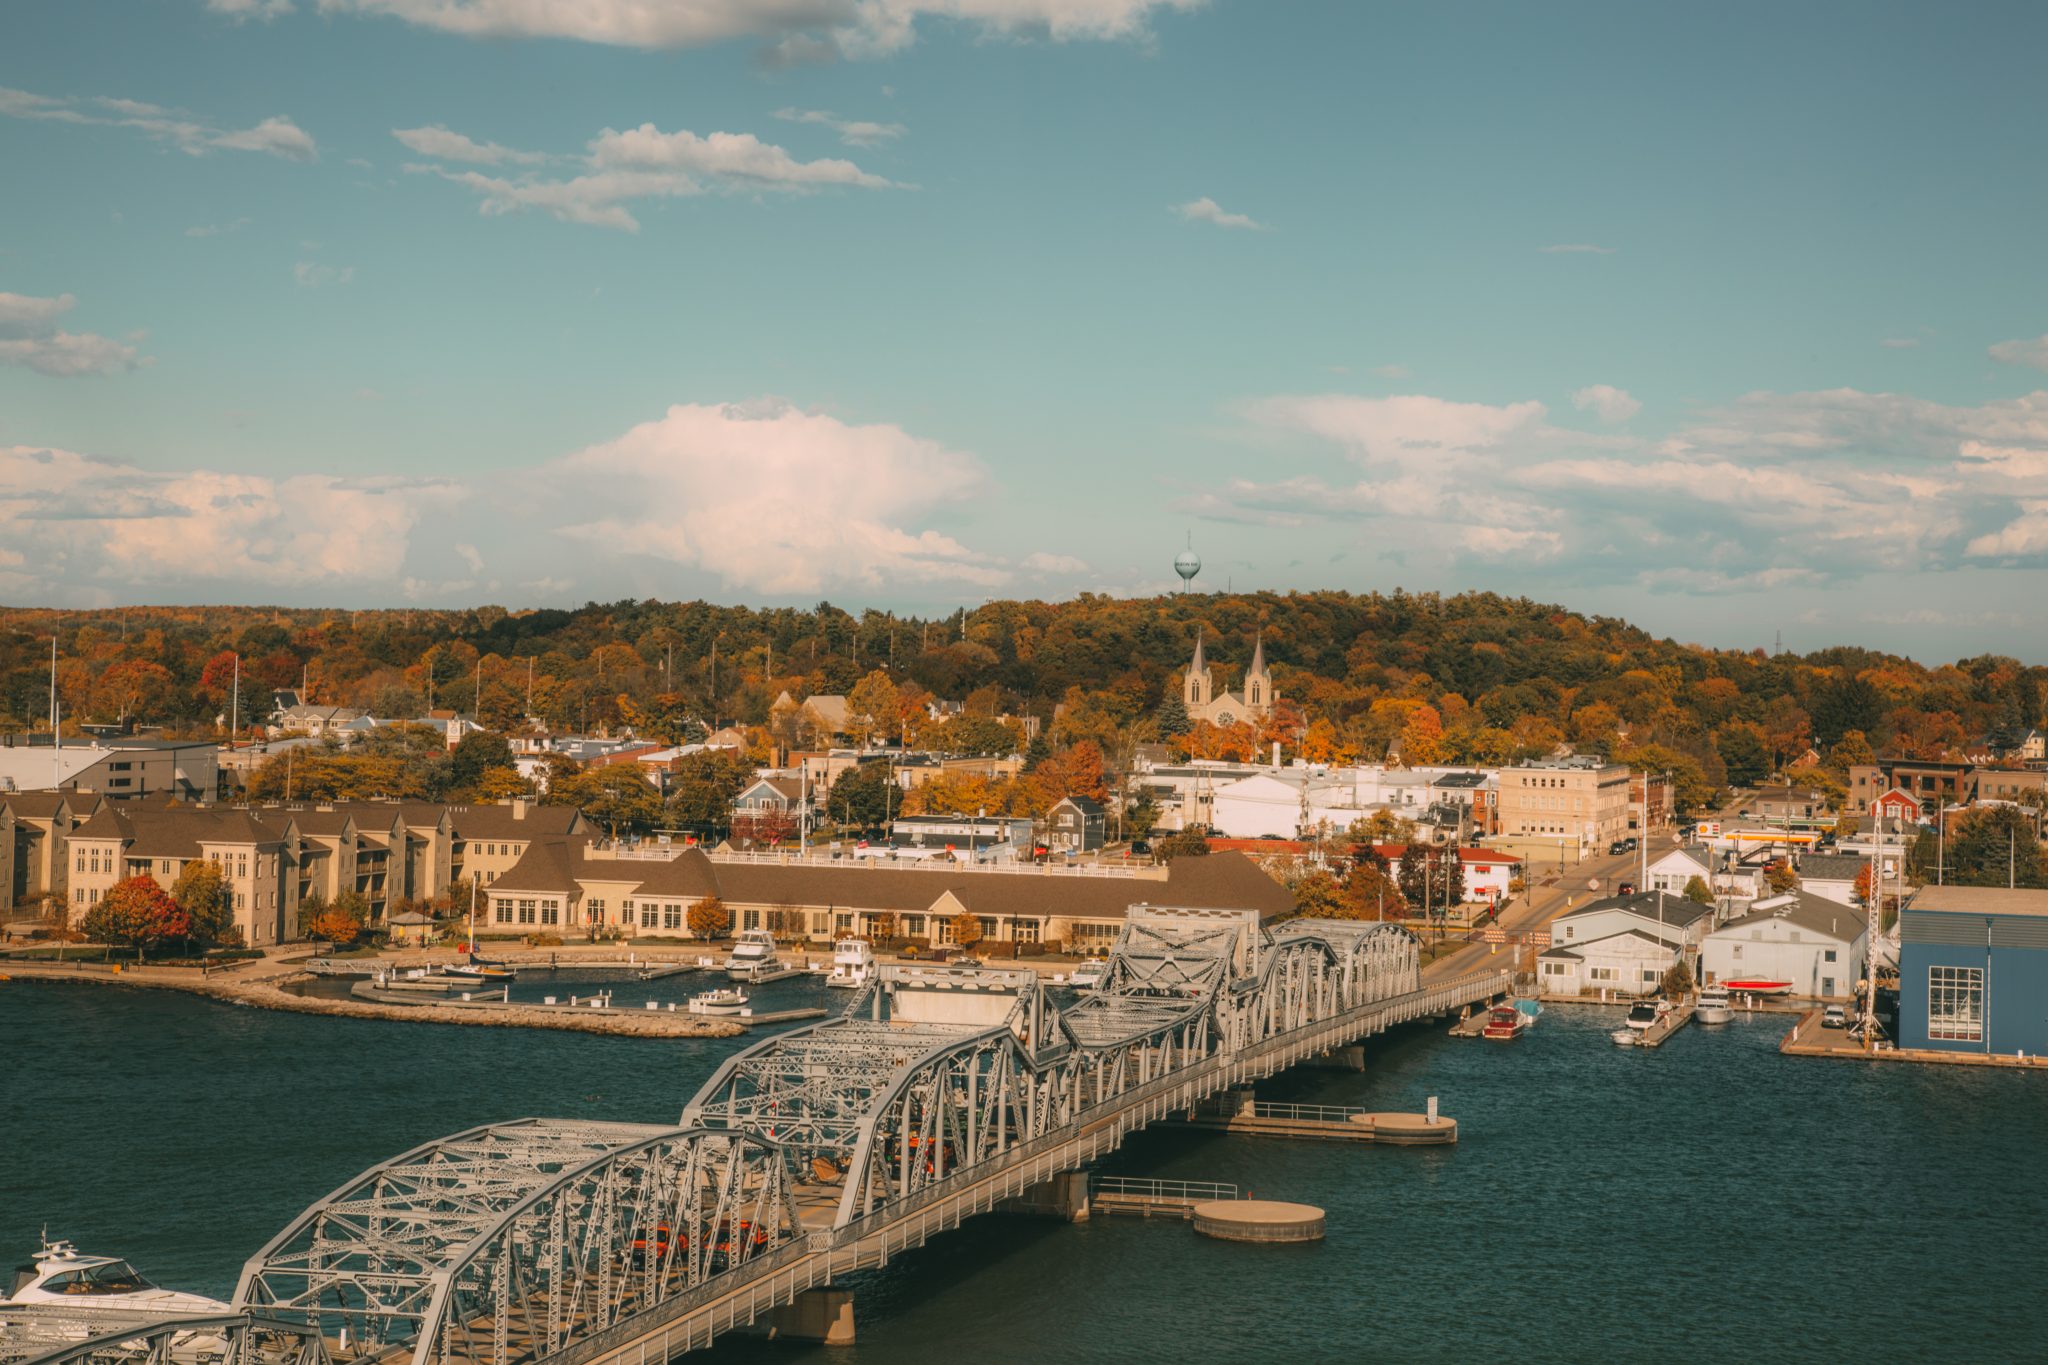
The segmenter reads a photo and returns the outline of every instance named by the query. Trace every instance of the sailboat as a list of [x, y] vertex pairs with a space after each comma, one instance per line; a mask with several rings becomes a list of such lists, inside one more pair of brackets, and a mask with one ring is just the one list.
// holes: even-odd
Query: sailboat
[[515, 978], [516, 970], [508, 963], [484, 958], [476, 952], [476, 907], [480, 891], [480, 874], [473, 874], [465, 949], [465, 961], [451, 965], [441, 974], [465, 982], [509, 982]]

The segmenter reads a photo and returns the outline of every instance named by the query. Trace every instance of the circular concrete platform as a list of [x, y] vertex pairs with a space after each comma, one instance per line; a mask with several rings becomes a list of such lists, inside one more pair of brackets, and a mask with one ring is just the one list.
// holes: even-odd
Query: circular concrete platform
[[1323, 1209], [1301, 1204], [1259, 1200], [1223, 1200], [1196, 1204], [1191, 1212], [1195, 1232], [1223, 1240], [1263, 1243], [1303, 1242], [1323, 1239], [1325, 1232], [1325, 1215]]
[[1433, 1125], [1424, 1113], [1376, 1112], [1351, 1115], [1350, 1121], [1368, 1127], [1375, 1142], [1402, 1145], [1451, 1144], [1457, 1142], [1457, 1121], [1440, 1114]]

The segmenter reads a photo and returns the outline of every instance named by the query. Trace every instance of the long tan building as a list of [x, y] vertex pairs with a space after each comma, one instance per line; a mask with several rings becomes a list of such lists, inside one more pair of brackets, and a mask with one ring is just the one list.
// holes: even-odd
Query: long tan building
[[1058, 940], [1105, 945], [1116, 935], [1130, 906], [1146, 904], [1193, 908], [1255, 909], [1270, 920], [1293, 912], [1292, 895], [1241, 854], [1224, 853], [1111, 875], [1086, 875], [1034, 867], [976, 868], [954, 865], [713, 858], [699, 849], [626, 850], [581, 837], [536, 842], [518, 864], [486, 888], [487, 919], [492, 932], [580, 935], [599, 930], [639, 937], [687, 938], [687, 908], [698, 900], [715, 896], [731, 911], [733, 927], [767, 929], [781, 937], [826, 940], [841, 934], [874, 934], [882, 917], [893, 916], [898, 935], [939, 945], [953, 942], [953, 922], [963, 913], [976, 917], [981, 939], [1030, 943]]
[[69, 836], [68, 896], [74, 928], [116, 883], [133, 876], [148, 875], [168, 892], [189, 863], [201, 859], [218, 865], [232, 900], [234, 921], [248, 946], [263, 947], [297, 935], [297, 902], [290, 865], [297, 838], [288, 819], [280, 826], [246, 810], [173, 806], [121, 806], [106, 802]]
[[1559, 838], [1583, 851], [1602, 846], [1627, 834], [1631, 790], [1630, 771], [1627, 765], [1561, 760], [1551, 763], [1501, 769], [1499, 789], [1500, 833], [1511, 838]]

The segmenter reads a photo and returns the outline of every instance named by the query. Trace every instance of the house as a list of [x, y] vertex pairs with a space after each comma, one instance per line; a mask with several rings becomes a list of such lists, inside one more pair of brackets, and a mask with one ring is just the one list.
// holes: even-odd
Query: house
[[365, 718], [365, 713], [355, 709], [337, 706], [320, 706], [299, 702], [291, 706], [279, 709], [267, 728], [268, 735], [273, 739], [289, 734], [301, 734], [317, 738], [324, 737], [331, 731], [339, 733], [342, 726]]
[[0, 905], [18, 909], [49, 893], [65, 899], [68, 840], [73, 827], [101, 804], [98, 798], [57, 791], [28, 791], [0, 794], [0, 806], [8, 811], [8, 874], [4, 887], [0, 887]]
[[389, 936], [388, 944], [400, 947], [409, 946], [426, 947], [438, 936], [438, 922], [434, 916], [417, 912], [406, 912], [390, 917], [386, 922]]
[[[1513, 854], [1489, 848], [1461, 847], [1456, 850], [1463, 882], [1465, 903], [1499, 902], [1507, 897], [1510, 882], [1522, 873], [1523, 861]], [[1409, 845], [1373, 845], [1374, 851], [1386, 864], [1390, 875], [1399, 878]]]
[[1834, 816], [1829, 808], [1826, 793], [1817, 790], [1793, 787], [1788, 785], [1768, 785], [1758, 789], [1741, 813], [1745, 817], [1769, 824], [1802, 827], [1833, 824]]
[[1130, 907], [1149, 904], [1204, 909], [1251, 909], [1267, 922], [1293, 914], [1292, 895], [1248, 859], [1229, 853], [1179, 860], [1165, 867], [1102, 869], [1084, 877], [1059, 865], [1008, 864], [972, 870], [946, 860], [894, 863], [725, 857], [686, 847], [624, 849], [580, 836], [538, 841], [485, 892], [486, 917], [493, 933], [615, 932], [633, 936], [688, 937], [687, 910], [696, 900], [715, 896], [729, 909], [735, 929], [765, 929], [782, 937], [827, 942], [843, 934], [881, 935], [940, 945], [954, 942], [958, 917], [971, 915], [983, 940], [1029, 944], [1059, 940], [1101, 948], [1114, 940]]
[[1576, 756], [1501, 770], [1499, 790], [1500, 833], [1512, 839], [1556, 843], [1560, 849], [1582, 852], [1603, 848], [1628, 832], [1631, 789], [1630, 769], [1625, 765]]
[[1868, 857], [1839, 853], [1804, 853], [1795, 858], [1794, 862], [1801, 889], [1812, 895], [1846, 906], [1856, 904], [1855, 889], [1857, 879], [1870, 864]]
[[1793, 994], [1815, 999], [1850, 998], [1863, 974], [1867, 926], [1864, 915], [1842, 904], [1808, 892], [1797, 891], [1756, 900], [1747, 913], [1706, 934], [1701, 949], [1701, 980], [1708, 985], [1733, 979], [1758, 978], [1791, 982]]
[[2048, 890], [1930, 886], [1922, 888], [1900, 912], [1900, 1048], [2035, 1057], [2048, 1051]]
[[1614, 934], [1632, 932], [1650, 934], [1664, 941], [1681, 943], [1696, 951], [1705, 933], [1712, 925], [1713, 909], [1665, 892], [1650, 891], [1601, 898], [1572, 910], [1554, 920], [1551, 927], [1554, 945], [1576, 947]]
[[1681, 896], [1694, 877], [1699, 878], [1717, 898], [1753, 899], [1764, 890], [1764, 870], [1758, 863], [1739, 860], [1732, 851], [1717, 850], [1704, 845], [1681, 845], [1649, 862], [1644, 890]]
[[1626, 997], [1658, 993], [1666, 973], [1681, 960], [1683, 949], [1678, 941], [1645, 932], [1631, 930], [1566, 944], [1557, 944], [1538, 955], [1539, 993], [1546, 996], [1604, 995]]
[[759, 777], [733, 798], [734, 815], [791, 814], [799, 811], [807, 795], [804, 782], [798, 777], [768, 775]]
[[1101, 849], [1106, 841], [1106, 811], [1100, 803], [1084, 796], [1068, 796], [1054, 804], [1047, 813], [1045, 845], [1052, 853], [1077, 854]]
[[211, 799], [217, 795], [219, 781], [216, 746], [212, 740], [184, 741], [120, 736], [84, 744], [0, 743], [0, 793], [40, 790], [95, 793], [118, 799], [163, 795], [185, 800]]

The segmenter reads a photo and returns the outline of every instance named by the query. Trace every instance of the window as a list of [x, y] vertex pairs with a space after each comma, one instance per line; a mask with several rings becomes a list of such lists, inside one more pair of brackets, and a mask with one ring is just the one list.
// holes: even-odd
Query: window
[[493, 900], [495, 922], [501, 924], [508, 924], [512, 922], [512, 907], [509, 901], [502, 899]]
[[1837, 961], [1837, 950], [1831, 949], [1824, 950], [1823, 958], [1824, 962], [1833, 963]]
[[1929, 1039], [1980, 1041], [1983, 1037], [1983, 968], [1929, 967], [1927, 1019]]
[[1617, 969], [1609, 967], [1596, 967], [1589, 968], [1589, 976], [1592, 981], [1618, 981]]
[[905, 915], [903, 919], [903, 929], [906, 936], [913, 937], [920, 937], [924, 935], [926, 927], [925, 916], [921, 915]]
[[683, 925], [683, 906], [678, 902], [670, 902], [664, 904], [662, 908], [662, 927], [667, 930], [680, 930]]
[[528, 898], [523, 898], [518, 901], [518, 924], [529, 925], [536, 923], [536, 900]]
[[835, 932], [842, 934], [851, 933], [853, 925], [853, 916], [849, 913], [837, 913], [833, 916]]
[[560, 921], [560, 902], [550, 899], [541, 904], [541, 924], [546, 925], [558, 925]]
[[606, 902], [600, 898], [592, 898], [586, 902], [586, 922], [592, 924], [601, 924], [605, 922]]
[[641, 901], [639, 912], [639, 924], [642, 929], [653, 929], [658, 925], [659, 907], [658, 903], [647, 901]]
[[1653, 969], [1643, 969], [1641, 973], [1644, 983], [1655, 983], [1661, 980], [1660, 974]]

